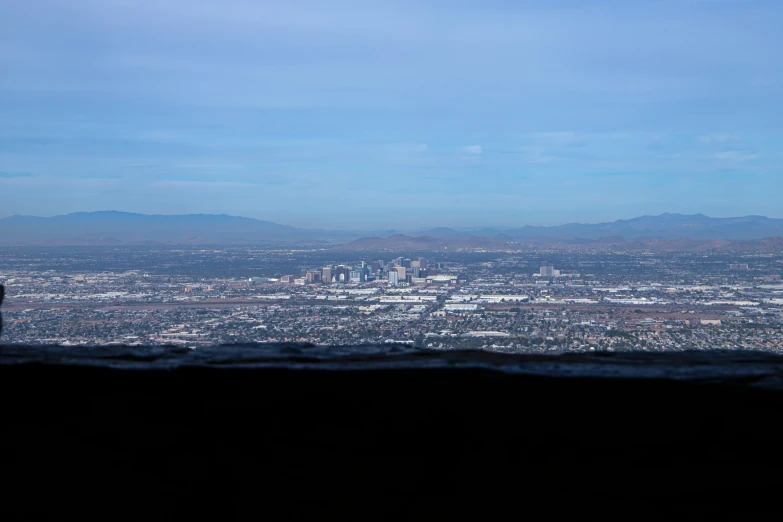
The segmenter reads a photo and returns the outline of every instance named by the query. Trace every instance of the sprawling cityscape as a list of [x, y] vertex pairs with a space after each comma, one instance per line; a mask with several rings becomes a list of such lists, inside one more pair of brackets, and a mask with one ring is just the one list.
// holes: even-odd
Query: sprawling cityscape
[[506, 352], [533, 352], [737, 349], [783, 352], [783, 256], [771, 254], [680, 253], [535, 250], [496, 252], [345, 252], [324, 248], [68, 247], [3, 247], [0, 251], [0, 281], [6, 288], [4, 344], [113, 345], [176, 345], [194, 348], [205, 345], [256, 342], [302, 342], [323, 345], [398, 343], [433, 349], [478, 349]]

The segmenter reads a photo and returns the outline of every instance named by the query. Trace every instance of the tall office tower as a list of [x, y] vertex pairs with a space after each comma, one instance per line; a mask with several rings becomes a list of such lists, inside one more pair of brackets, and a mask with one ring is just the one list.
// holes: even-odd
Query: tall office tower
[[372, 263], [371, 270], [372, 273], [376, 273], [381, 269], [382, 265], [377, 261], [376, 261]]
[[423, 257], [419, 257], [418, 262], [419, 260], [419, 266], [422, 268], [427, 268], [427, 259]]
[[350, 277], [350, 268], [345, 265], [338, 265], [335, 269], [334, 274], [337, 281], [342, 282], [347, 282]]
[[364, 282], [364, 273], [362, 269], [355, 269], [350, 271], [350, 282], [355, 283], [359, 283]]
[[413, 268], [412, 266], [412, 271], [413, 277], [418, 278], [420, 277], [421, 269], [419, 266], [414, 266]]
[[404, 258], [402, 257], [398, 257], [397, 259], [396, 257], [395, 264], [397, 266], [404, 266]]
[[399, 280], [404, 281], [406, 277], [406, 268], [403, 266], [399, 266], [395, 268], [398, 274]]
[[327, 284], [328, 284], [332, 282], [332, 268], [330, 267], [324, 267], [322, 271], [322, 281]]
[[543, 277], [553, 277], [554, 275], [554, 265], [545, 264], [540, 267], [540, 271], [539, 275]]
[[388, 275], [388, 281], [390, 285], [398, 285], [399, 280], [398, 273], [397, 271], [390, 271]]
[[411, 267], [411, 259], [407, 258], [405, 260], [404, 258], [403, 265], [404, 267], [409, 268]]

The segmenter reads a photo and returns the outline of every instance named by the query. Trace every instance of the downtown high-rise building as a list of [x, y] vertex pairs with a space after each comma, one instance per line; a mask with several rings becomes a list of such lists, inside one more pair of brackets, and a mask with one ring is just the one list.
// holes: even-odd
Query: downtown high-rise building
[[345, 265], [339, 265], [335, 268], [333, 278], [334, 276], [335, 281], [340, 282], [348, 282], [350, 279], [350, 268]]
[[399, 276], [397, 270], [393, 270], [388, 273], [388, 281], [390, 285], [394, 285], [395, 286], [399, 284]]
[[328, 284], [332, 282], [332, 268], [330, 267], [324, 267], [322, 271], [322, 281], [327, 284]]

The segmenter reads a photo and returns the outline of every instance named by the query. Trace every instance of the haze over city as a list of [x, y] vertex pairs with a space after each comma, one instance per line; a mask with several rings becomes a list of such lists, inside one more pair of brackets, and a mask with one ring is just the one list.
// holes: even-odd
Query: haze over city
[[78, 211], [115, 210], [156, 214], [229, 213], [301, 227], [342, 229], [416, 228], [423, 222], [433, 226], [511, 226], [595, 222], [672, 212], [723, 217], [753, 214], [781, 217], [783, 78], [779, 49], [783, 48], [783, 4], [776, 1], [465, 1], [323, 2], [48, 1], [2, 3], [0, 10], [0, 193], [14, 196], [3, 200], [0, 217], [18, 214], [48, 216]]

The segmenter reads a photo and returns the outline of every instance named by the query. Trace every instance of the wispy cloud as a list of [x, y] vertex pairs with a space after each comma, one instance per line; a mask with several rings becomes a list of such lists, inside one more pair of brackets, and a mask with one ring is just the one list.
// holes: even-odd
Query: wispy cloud
[[706, 144], [722, 144], [740, 141], [742, 140], [737, 136], [729, 134], [704, 134], [698, 136], [699, 141]]
[[180, 169], [193, 169], [198, 170], [202, 169], [213, 170], [229, 170], [240, 169], [245, 168], [245, 165], [239, 164], [231, 164], [209, 163], [185, 163], [183, 164], [176, 164], [172, 167]]
[[396, 154], [419, 154], [428, 152], [429, 146], [423, 143], [390, 143], [388, 144], [384, 144], [377, 147], [380, 151]]
[[758, 154], [753, 153], [734, 150], [729, 150], [716, 153], [715, 157], [719, 159], [725, 160], [738, 161], [744, 161], [753, 160], [758, 158]]
[[551, 153], [546, 147], [540, 146], [530, 146], [528, 147], [523, 147], [516, 152], [521, 155], [525, 163], [541, 164], [553, 162], [559, 158]]
[[470, 146], [466, 146], [462, 149], [464, 153], [474, 155], [481, 155], [483, 152], [483, 147], [479, 145], [468, 145]]
[[663, 138], [659, 135], [655, 135], [650, 138], [648, 143], [646, 144], [645, 149], [653, 151], [660, 150], [664, 150]]
[[541, 132], [533, 133], [531, 136], [536, 142], [544, 144], [548, 146], [559, 148], [570, 148], [583, 147], [587, 145], [586, 141], [583, 135], [579, 133], [571, 131], [565, 131], [563, 132]]
[[200, 189], [227, 188], [257, 188], [265, 186], [281, 186], [287, 184], [284, 180], [254, 181], [234, 181], [212, 180], [208, 181], [198, 180], [162, 180], [152, 183], [152, 186], [161, 188]]

